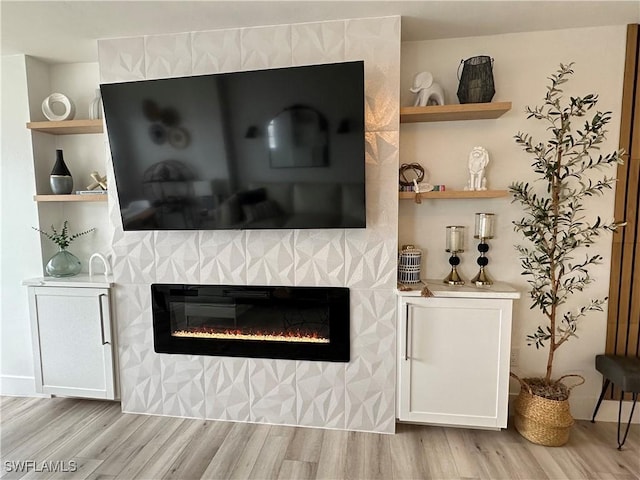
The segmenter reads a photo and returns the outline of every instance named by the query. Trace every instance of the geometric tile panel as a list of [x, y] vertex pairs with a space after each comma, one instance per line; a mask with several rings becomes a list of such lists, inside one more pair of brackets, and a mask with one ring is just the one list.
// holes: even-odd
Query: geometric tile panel
[[141, 80], [145, 78], [145, 74], [144, 37], [133, 37], [131, 38], [124, 38], [101, 40], [98, 41], [98, 53], [100, 68], [100, 79], [101, 83], [108, 83]]
[[200, 283], [200, 277], [198, 235], [191, 232], [173, 231], [155, 231], [155, 238], [156, 270], [156, 282], [161, 283]]
[[346, 428], [350, 430], [393, 432], [395, 412], [395, 295], [390, 295], [386, 292], [366, 290], [351, 290], [351, 339], [352, 346], [351, 361], [346, 367], [345, 377], [346, 393]]
[[118, 283], [112, 289], [115, 294], [115, 302], [118, 336], [118, 344], [121, 346], [142, 345], [153, 349], [152, 317], [150, 288], [149, 285], [126, 285]]
[[351, 352], [352, 358], [360, 357], [373, 358], [386, 358], [392, 362], [395, 357], [396, 307], [396, 298], [387, 294], [387, 292], [376, 290], [363, 290], [351, 289]]
[[249, 359], [249, 375], [251, 390], [251, 421], [262, 423], [276, 423], [292, 425], [296, 424], [296, 387], [295, 383], [296, 373], [296, 362], [292, 361], [265, 359]]
[[399, 136], [397, 131], [374, 131], [365, 133], [365, 161], [367, 167], [387, 167], [387, 170], [373, 170], [367, 177], [367, 181], [390, 181], [388, 174], [397, 174], [398, 170], [399, 146]]
[[140, 344], [119, 347], [119, 365], [121, 376], [120, 380], [122, 395], [122, 411], [131, 413], [163, 414], [162, 382], [160, 360], [160, 356], [155, 353], [152, 347]]
[[241, 70], [251, 70], [291, 66], [291, 27], [286, 25], [273, 26], [241, 29]]
[[345, 375], [346, 395], [346, 430], [373, 431], [393, 434], [395, 421], [395, 362], [383, 358], [373, 357], [355, 357], [347, 366]]
[[[187, 76], [192, 74], [191, 47], [191, 36], [187, 33], [180, 34], [160, 35], [151, 35], [145, 37], [145, 49], [146, 55], [145, 59], [147, 80], [148, 79]], [[166, 101], [170, 103], [171, 99], [167, 97]]]
[[331, 63], [343, 61], [344, 57], [344, 45], [345, 21], [335, 21], [333, 22], [326, 22], [299, 24], [291, 26], [292, 43], [292, 65], [301, 65], [327, 63]]
[[345, 389], [344, 385], [345, 367], [343, 363], [321, 362], [297, 362], [296, 375], [297, 407], [297, 424], [299, 425], [338, 429], [345, 429]]
[[347, 59], [357, 57], [372, 65], [377, 65], [389, 70], [393, 77], [399, 76], [400, 54], [400, 32], [401, 16], [390, 16], [373, 19], [352, 19], [346, 20], [345, 38]]
[[205, 418], [210, 419], [242, 421], [250, 421], [250, 396], [249, 373], [249, 359], [245, 358], [225, 357], [216, 357], [206, 356], [204, 360], [205, 412]]
[[376, 66], [368, 66], [365, 62], [365, 127], [367, 131], [397, 131], [399, 119], [399, 92], [390, 90], [388, 84], [385, 79], [386, 71]]
[[[394, 329], [397, 243], [400, 17], [387, 17], [104, 40], [98, 42], [102, 83], [142, 79], [325, 63], [365, 59], [365, 85], [367, 228], [339, 230], [272, 230], [173, 232], [123, 232], [114, 184], [109, 193], [109, 218], [113, 235], [113, 273], [118, 330], [121, 389], [123, 411], [278, 424], [293, 424], [393, 433], [395, 421], [394, 403], [395, 393]], [[153, 346], [149, 284], [159, 282], [181, 282], [211, 284], [342, 286], [351, 287], [351, 362], [341, 363], [155, 354]], [[107, 174], [113, 179], [113, 166], [107, 150]]]
[[344, 230], [298, 230], [295, 234], [295, 285], [302, 286], [343, 286], [345, 282], [344, 265]]
[[245, 232], [229, 231], [201, 231], [199, 237], [200, 263], [200, 283], [205, 284], [226, 284], [239, 285], [246, 284], [246, 264], [245, 241], [246, 236]]
[[192, 56], [192, 70], [194, 75], [229, 72], [237, 71], [241, 69], [240, 36], [240, 29], [230, 29], [228, 30], [222, 30], [199, 32], [194, 32], [191, 34]]
[[388, 239], [388, 230], [382, 229], [367, 228], [366, 230], [357, 230], [350, 232], [346, 237], [345, 259], [346, 279], [346, 286], [353, 288], [363, 288], [367, 289], [378, 288], [394, 289], [396, 284], [396, 247], [397, 239]]
[[367, 225], [374, 227], [380, 227], [397, 228], [398, 202], [397, 188], [389, 186], [397, 185], [399, 164], [399, 136], [397, 131], [380, 131], [376, 132], [366, 132], [365, 137], [365, 146], [367, 193], [366, 199], [367, 205]]
[[114, 279], [116, 283], [132, 284], [146, 284], [153, 283], [155, 279], [154, 238], [153, 232], [123, 232], [120, 238], [116, 238], [113, 247], [114, 256], [113, 271]]
[[163, 415], [196, 418], [204, 418], [205, 414], [203, 373], [204, 361], [203, 356], [179, 355], [160, 355], [163, 407]]
[[385, 230], [385, 236], [392, 236], [397, 237], [398, 219], [398, 196], [397, 187], [392, 188], [388, 185], [381, 182], [369, 182], [367, 186], [366, 206], [367, 226], [379, 231], [381, 229]]
[[[374, 22], [363, 19], [347, 20], [346, 25], [346, 59], [365, 59], [365, 81], [366, 85], [365, 100], [365, 120], [367, 131], [392, 130], [398, 130], [399, 97], [400, 47], [399, 37], [400, 33], [400, 17], [392, 17], [380, 18]], [[399, 41], [392, 41], [395, 37]]]
[[294, 256], [293, 252], [294, 230], [247, 230], [246, 235], [246, 259], [248, 284], [259, 285], [293, 285], [295, 280], [294, 273]]

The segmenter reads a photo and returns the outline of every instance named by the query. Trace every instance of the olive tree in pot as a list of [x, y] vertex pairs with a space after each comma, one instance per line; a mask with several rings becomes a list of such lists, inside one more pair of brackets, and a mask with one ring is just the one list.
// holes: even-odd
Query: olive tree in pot
[[[599, 153], [599, 148], [606, 138], [606, 127], [611, 119], [611, 112], [597, 112], [590, 119], [584, 119], [596, 105], [599, 96], [592, 94], [564, 99], [562, 86], [573, 73], [572, 65], [561, 65], [552, 76], [542, 106], [527, 107], [527, 117], [545, 122], [550, 138], [543, 142], [535, 141], [530, 134], [519, 132], [515, 137], [516, 143], [533, 157], [532, 168], [542, 189], [527, 182], [515, 182], [508, 188], [525, 212], [523, 218], [514, 222], [515, 230], [523, 235], [525, 242], [517, 246], [524, 275], [528, 278], [531, 307], [540, 311], [545, 322], [526, 338], [529, 345], [548, 350], [546, 373], [542, 378], [520, 378], [512, 374], [521, 384], [521, 391], [514, 404], [516, 429], [527, 439], [538, 444], [558, 446], [567, 442], [572, 421], [568, 400], [571, 389], [585, 381], [578, 375], [568, 375], [553, 380], [553, 368], [555, 352], [576, 334], [578, 323], [592, 311], [602, 311], [607, 298], [592, 299], [573, 309], [567, 307], [568, 299], [577, 292], [582, 292], [593, 280], [589, 273], [590, 266], [600, 263], [602, 257], [587, 250], [601, 234], [613, 231], [622, 224], [603, 221], [600, 217], [586, 219], [584, 198], [603, 194], [615, 184], [615, 177], [596, 173], [621, 162], [622, 150], [603, 155]], [[573, 386], [568, 386], [561, 380], [569, 378]]]

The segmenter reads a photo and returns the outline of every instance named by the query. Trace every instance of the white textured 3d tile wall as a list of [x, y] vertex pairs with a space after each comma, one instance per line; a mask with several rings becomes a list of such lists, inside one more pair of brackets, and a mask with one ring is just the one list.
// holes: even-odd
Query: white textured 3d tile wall
[[[358, 230], [320, 230], [164, 232], [123, 232], [115, 194], [108, 197], [112, 234], [120, 373], [123, 410], [127, 412], [382, 432], [394, 432], [395, 367], [395, 283], [398, 209], [397, 198], [400, 50], [400, 17], [375, 18], [100, 40], [98, 44], [102, 83], [356, 60], [365, 60], [365, 89], [367, 229]], [[155, 354], [153, 348], [150, 286], [152, 282], [330, 286], [345, 286], [351, 289], [351, 361], [347, 363], [316, 362]], [[113, 167], [109, 160], [107, 170], [113, 179]]]

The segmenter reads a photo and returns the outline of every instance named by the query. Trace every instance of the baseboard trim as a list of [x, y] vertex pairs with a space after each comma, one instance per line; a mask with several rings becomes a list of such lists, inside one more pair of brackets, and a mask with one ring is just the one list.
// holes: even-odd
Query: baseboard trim
[[35, 387], [35, 378], [27, 376], [4, 375], [0, 375], [0, 395], [9, 396], [18, 396], [41, 397], [47, 398], [49, 395], [37, 393]]

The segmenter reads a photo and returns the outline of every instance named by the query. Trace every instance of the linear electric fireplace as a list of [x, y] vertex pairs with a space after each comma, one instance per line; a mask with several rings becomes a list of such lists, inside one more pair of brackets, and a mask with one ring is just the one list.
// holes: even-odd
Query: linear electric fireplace
[[248, 286], [213, 285], [151, 284], [152, 296], [154, 342], [155, 352], [187, 354], [348, 362], [350, 354], [349, 328], [350, 305], [348, 288], [324, 287]]

